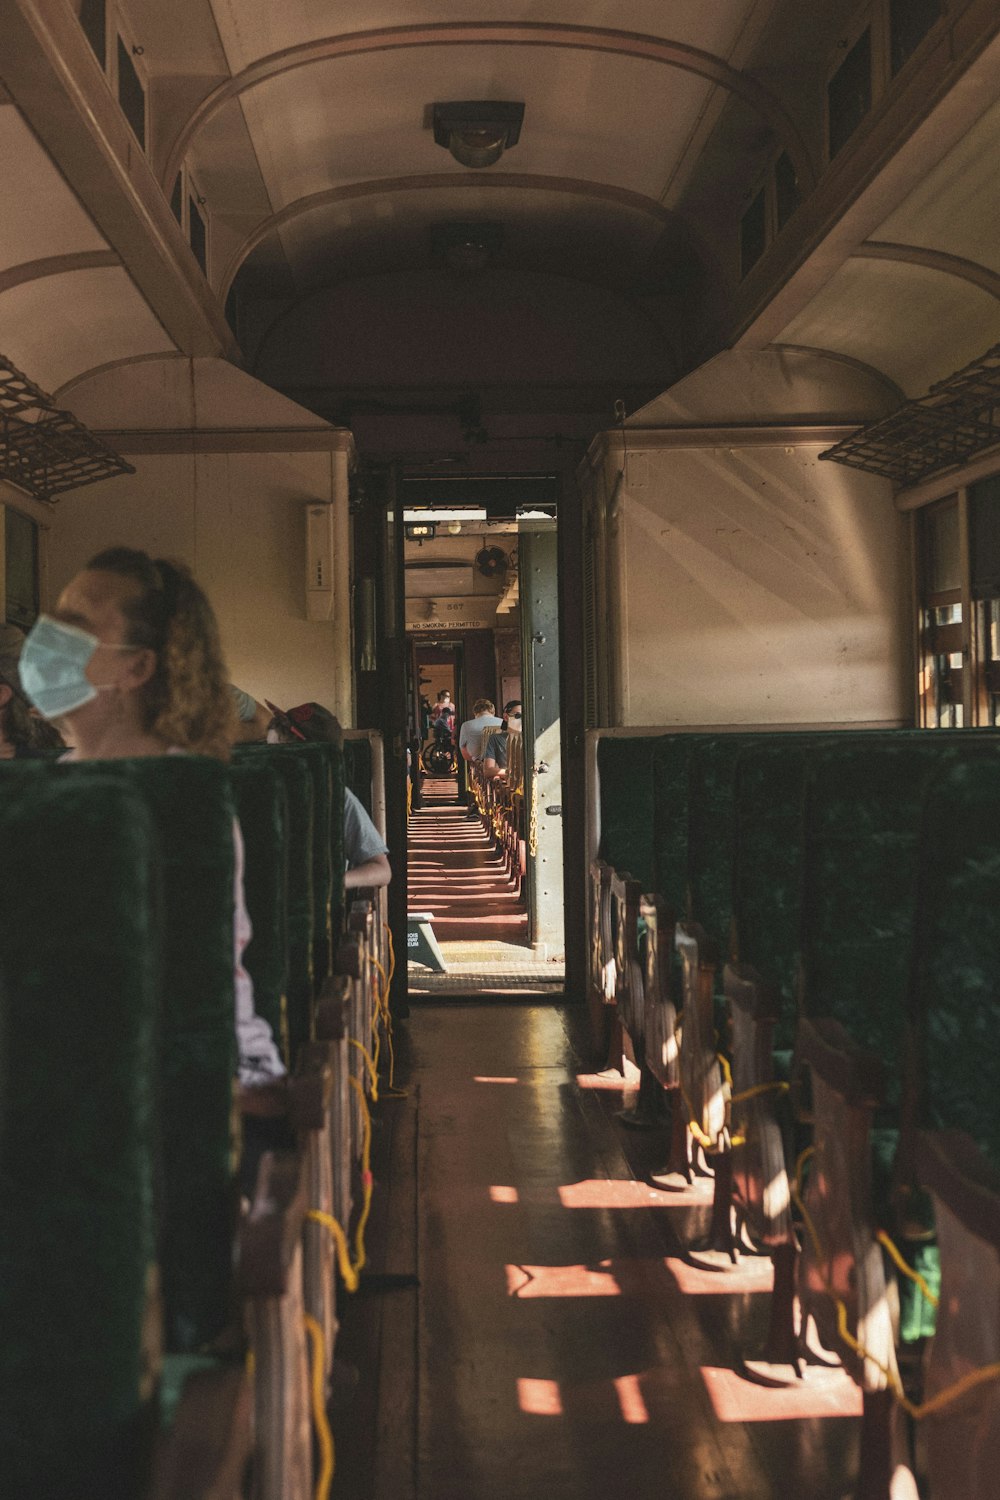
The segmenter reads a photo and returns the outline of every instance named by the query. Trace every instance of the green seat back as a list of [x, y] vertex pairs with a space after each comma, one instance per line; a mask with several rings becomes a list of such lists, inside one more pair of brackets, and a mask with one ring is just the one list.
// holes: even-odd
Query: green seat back
[[653, 890], [663, 899], [678, 920], [688, 914], [689, 776], [689, 763], [694, 750], [707, 741], [707, 737], [699, 734], [671, 734], [660, 738], [655, 745], [652, 758], [653, 806], [652, 830], [653, 844]]
[[[330, 894], [328, 928], [330, 939], [331, 972], [333, 958], [339, 945], [344, 928], [346, 908], [344, 886], [346, 863], [344, 828], [344, 801], [347, 782], [348, 761], [339, 748], [332, 746], [323, 747], [328, 751], [330, 778], [329, 858], [330, 872]], [[370, 749], [366, 741], [345, 741], [345, 745], [362, 743]], [[371, 790], [369, 781], [368, 802], [364, 802], [367, 810], [371, 799]]]
[[923, 832], [918, 939], [914, 965], [914, 1020], [922, 1041], [923, 1121], [932, 1128], [959, 1128], [972, 1137], [995, 1167], [1000, 1168], [1000, 886], [1000, 757], [948, 765], [935, 780], [927, 797]]
[[285, 784], [276, 766], [264, 756], [240, 759], [231, 766], [230, 777], [245, 849], [244, 876], [245, 898], [253, 934], [244, 954], [243, 963], [253, 982], [255, 1012], [267, 1021], [276, 1039], [282, 1038], [286, 1025], [287, 935], [287, 844], [288, 800]]
[[722, 961], [730, 954], [733, 917], [736, 813], [736, 772], [741, 755], [762, 739], [774, 738], [749, 732], [721, 734], [703, 738], [692, 748], [688, 763], [688, 824], [687, 869], [688, 910], [690, 917], [701, 924], [717, 946], [721, 962], [717, 971], [721, 983]]
[[600, 858], [619, 871], [628, 873], [639, 882], [644, 891], [652, 889], [654, 874], [653, 849], [653, 753], [660, 737], [600, 738], [597, 749], [600, 808]]
[[314, 860], [313, 855], [315, 791], [310, 759], [297, 745], [259, 746], [243, 746], [234, 754], [234, 763], [239, 764], [259, 758], [272, 765], [282, 779], [287, 799], [287, 978], [286, 983], [287, 1019], [279, 1038], [287, 1065], [292, 1066], [299, 1045], [309, 1039], [314, 988]]
[[804, 803], [808, 758], [816, 750], [816, 739], [802, 735], [773, 735], [748, 747], [738, 762], [735, 789], [734, 921], [737, 957], [778, 988], [784, 1000], [774, 1039], [775, 1047], [785, 1050], [793, 1045], [795, 1025], [795, 992], [800, 950], [802, 883], [804, 852]]
[[94, 764], [108, 774], [125, 775], [141, 791], [159, 837], [164, 889], [164, 984], [160, 1092], [161, 1110], [160, 1253], [168, 1349], [182, 1353], [198, 1349], [221, 1333], [233, 1314], [232, 1251], [236, 1197], [232, 1143], [232, 1089], [236, 1066], [234, 970], [235, 809], [226, 766], [199, 756], [167, 756]]
[[143, 1355], [143, 1323], [155, 1254], [153, 1182], [158, 1004], [159, 1000], [155, 836], [144, 802], [134, 787], [78, 767], [36, 762], [4, 763], [0, 776], [0, 1197], [0, 1491], [11, 1496], [128, 1495], [139, 1490], [153, 1373]]
[[890, 1109], [899, 1099], [908, 974], [916, 908], [921, 818], [928, 786], [941, 765], [958, 756], [982, 754], [982, 740], [922, 733], [896, 739], [852, 737], [848, 743], [817, 748], [807, 776], [802, 931], [805, 1015], [833, 1017], [842, 1023], [855, 1042], [878, 1055], [885, 1062]]
[[345, 784], [361, 802], [367, 812], [371, 815], [373, 810], [372, 794], [373, 782], [372, 746], [367, 736], [356, 738], [344, 738], [343, 744], [345, 779]]

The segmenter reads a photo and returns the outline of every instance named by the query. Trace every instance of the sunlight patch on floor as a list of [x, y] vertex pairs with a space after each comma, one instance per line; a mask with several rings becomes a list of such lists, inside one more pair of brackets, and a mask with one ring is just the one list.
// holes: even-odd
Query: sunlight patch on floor
[[860, 1389], [843, 1369], [808, 1367], [802, 1377], [787, 1384], [773, 1387], [754, 1382], [732, 1369], [704, 1366], [700, 1372], [719, 1421], [730, 1423], [764, 1422], [813, 1418], [858, 1417], [862, 1414], [862, 1394]]
[[616, 1278], [610, 1269], [610, 1262], [605, 1262], [597, 1269], [583, 1265], [547, 1266], [519, 1264], [505, 1266], [508, 1295], [522, 1300], [534, 1298], [595, 1297], [621, 1296], [621, 1289]]

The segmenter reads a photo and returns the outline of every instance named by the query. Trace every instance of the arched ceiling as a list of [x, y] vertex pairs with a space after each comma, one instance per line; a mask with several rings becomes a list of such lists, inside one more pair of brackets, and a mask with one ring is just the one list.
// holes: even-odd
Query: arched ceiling
[[[575, 285], [580, 308], [591, 298], [621, 367], [634, 349], [637, 386], [655, 392], [726, 344], [814, 349], [873, 370], [911, 396], [1000, 339], [1000, 188], [995, 167], [1000, 140], [1000, 20], [981, 0], [949, 0], [945, 19], [923, 49], [932, 88], [889, 91], [867, 127], [831, 167], [822, 160], [824, 62], [856, 9], [855, 0], [808, 6], [780, 0], [493, 0], [487, 12], [465, 0], [359, 0], [350, 7], [297, 0], [119, 0], [148, 68], [151, 125], [149, 162], [139, 156], [69, 6], [17, 5], [21, 32], [10, 21], [0, 66], [0, 140], [4, 212], [0, 217], [0, 349], [50, 390], [99, 365], [167, 352], [235, 357], [220, 312], [231, 284], [252, 307], [244, 354], [251, 368], [269, 337], [276, 367], [287, 369], [289, 353], [272, 345], [280, 327], [308, 336], [310, 298], [376, 307], [380, 289], [430, 288], [436, 267], [430, 232], [440, 222], [496, 221], [504, 234], [487, 301], [519, 284], [538, 317], [560, 318], [568, 350], [577, 314], [556, 280]], [[525, 104], [522, 138], [493, 168], [471, 171], [434, 143], [429, 106], [454, 98], [502, 98]], [[764, 163], [783, 150], [794, 163], [803, 204], [753, 274], [740, 283], [735, 248], [739, 217]], [[181, 165], [204, 197], [211, 228], [206, 286], [169, 214], [168, 195]], [[128, 233], [116, 233], [110, 190], [117, 203], [134, 194]], [[74, 143], [71, 113], [94, 136], [89, 159]], [[106, 181], [94, 175], [96, 141], [115, 163]], [[455, 300], [474, 321], [474, 298], [466, 289]], [[138, 242], [148, 226], [156, 235], [148, 257]], [[975, 11], [979, 34], [957, 23]], [[426, 298], [445, 308], [441, 284]], [[454, 345], [470, 348], [472, 324]]]

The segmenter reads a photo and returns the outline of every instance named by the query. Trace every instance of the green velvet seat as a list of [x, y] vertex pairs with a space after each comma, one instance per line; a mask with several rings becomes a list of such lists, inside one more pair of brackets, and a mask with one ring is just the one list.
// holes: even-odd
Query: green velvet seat
[[644, 890], [651, 889], [655, 877], [653, 827], [655, 785], [654, 776], [654, 753], [662, 737], [658, 736], [609, 737], [599, 740], [597, 754], [600, 788], [600, 834], [599, 857], [613, 868], [630, 874]]
[[882, 736], [819, 747], [811, 758], [806, 797], [806, 833], [803, 908], [804, 1014], [838, 1020], [856, 1043], [878, 1056], [886, 1071], [886, 1103], [894, 1115], [900, 1093], [904, 1017], [916, 905], [921, 819], [926, 792], [937, 770], [952, 758], [994, 753], [987, 739], [920, 734], [889, 740]]
[[[860, 1241], [879, 1224], [899, 1231], [892, 1199], [900, 1121], [910, 1110], [908, 1026], [911, 956], [917, 934], [917, 896], [925, 855], [920, 829], [929, 790], [937, 774], [952, 763], [993, 765], [997, 760], [997, 741], [993, 736], [916, 734], [817, 749], [807, 783], [803, 922], [803, 986], [799, 1046], [811, 1065], [816, 1114], [817, 1186], [809, 1188], [809, 1210], [820, 1217], [820, 1239], [836, 1258], [840, 1228], [855, 1219]], [[900, 1280], [900, 1335], [907, 1340], [930, 1331], [931, 1313], [909, 1280]], [[878, 1271], [870, 1263], [856, 1284], [864, 1285], [868, 1318], [879, 1319]], [[841, 1248], [834, 1276], [855, 1263], [845, 1243]], [[892, 1349], [883, 1330], [880, 1355], [891, 1362]], [[863, 1125], [870, 1127], [868, 1156], [862, 1155]], [[855, 1283], [846, 1281], [837, 1290], [850, 1300]], [[815, 1273], [809, 1272], [814, 1310]], [[909, 1251], [927, 1261], [926, 1249]]]
[[372, 746], [367, 736], [345, 737], [343, 743], [343, 754], [345, 774], [345, 784], [361, 802], [370, 816], [373, 810], [373, 779]]
[[234, 764], [238, 765], [260, 759], [273, 766], [282, 780], [287, 800], [287, 978], [286, 982], [287, 1022], [280, 1035], [280, 1042], [287, 1066], [293, 1067], [298, 1045], [309, 1039], [314, 988], [314, 866], [313, 851], [315, 794], [309, 759], [297, 746], [254, 746], [241, 747], [234, 755]]
[[[921, 1332], [936, 1331], [923, 1364], [925, 1396], [932, 1397], [997, 1357], [1000, 1299], [1000, 1099], [1000, 763], [992, 759], [951, 765], [935, 779], [925, 809], [917, 945], [914, 962], [910, 1022], [917, 1040], [920, 1133], [903, 1144], [902, 1192], [914, 1181], [931, 1190], [938, 1245], [918, 1247], [925, 1257], [940, 1250], [940, 1263], [927, 1278], [940, 1297], [935, 1327], [931, 1308], [919, 1309]], [[995, 1380], [974, 1398], [945, 1407], [939, 1419], [926, 1423], [928, 1470], [934, 1494], [948, 1499], [993, 1493], [1000, 1460], [1000, 1403]]]
[[163, 1006], [160, 1077], [160, 1254], [168, 1351], [184, 1353], [204, 1349], [228, 1326], [235, 1312], [232, 1251], [236, 1205], [232, 1127], [232, 1090], [236, 1067], [234, 967], [235, 810], [227, 768], [215, 760], [194, 756], [168, 756], [94, 764], [108, 776], [125, 776], [142, 794], [160, 839], [163, 894]]
[[1000, 1171], [1000, 760], [966, 761], [941, 771], [930, 791], [924, 820], [920, 899], [919, 944], [914, 964], [913, 1019], [919, 1033], [922, 1078], [921, 1117], [928, 1130], [958, 1129], [969, 1135], [992, 1166]]
[[712, 738], [701, 734], [675, 734], [661, 737], [653, 750], [652, 769], [654, 796], [652, 825], [653, 853], [653, 887], [678, 919], [689, 911], [688, 874], [689, 820], [689, 764], [693, 752]]
[[267, 756], [241, 757], [229, 771], [244, 844], [244, 892], [253, 934], [242, 959], [253, 983], [255, 1012], [268, 1022], [275, 1038], [282, 1038], [286, 1031], [288, 830], [288, 798], [285, 784], [275, 764]]
[[[332, 954], [331, 904], [332, 894], [332, 870], [330, 837], [333, 795], [332, 781], [334, 760], [343, 763], [340, 753], [330, 744], [310, 744], [293, 747], [295, 752], [305, 757], [313, 785], [313, 811], [314, 821], [312, 851], [313, 867], [313, 973], [314, 987], [318, 987], [331, 970]], [[292, 1039], [294, 1048], [311, 1037], [312, 1032], [311, 1005], [309, 1013], [292, 1018]]]
[[[348, 762], [342, 748], [329, 744], [318, 746], [326, 762], [328, 793], [328, 814], [324, 822], [324, 868], [325, 892], [323, 912], [324, 925], [322, 942], [317, 946], [317, 980], [321, 983], [332, 970], [332, 962], [344, 923], [344, 883], [345, 861], [344, 828], [344, 800]], [[345, 746], [359, 741], [345, 741]]]
[[782, 1002], [774, 1039], [777, 1048], [791, 1049], [795, 1037], [795, 998], [800, 942], [803, 862], [803, 819], [807, 763], [817, 743], [800, 736], [774, 736], [747, 748], [739, 762], [736, 775], [734, 890], [735, 946], [740, 963], [748, 965], [775, 988]]
[[82, 767], [20, 761], [0, 769], [0, 1184], [3, 1228], [0, 1241], [0, 1492], [39, 1500], [73, 1495], [133, 1497], [141, 1492], [152, 1429], [156, 1366], [154, 1171], [158, 1017], [156, 835], [142, 797], [124, 778], [113, 780]]

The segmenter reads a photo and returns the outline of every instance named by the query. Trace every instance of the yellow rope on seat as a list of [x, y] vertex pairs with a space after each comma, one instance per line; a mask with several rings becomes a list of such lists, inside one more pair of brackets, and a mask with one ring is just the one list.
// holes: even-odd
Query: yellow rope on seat
[[[372, 1097], [377, 1103], [378, 1093], [377, 1064], [362, 1043], [354, 1038], [349, 1038], [349, 1044], [355, 1047], [361, 1052], [368, 1069], [371, 1085]], [[351, 1081], [356, 1082], [352, 1077]]]
[[320, 1471], [314, 1493], [315, 1500], [327, 1500], [335, 1471], [334, 1447], [323, 1398], [323, 1386], [325, 1370], [325, 1340], [322, 1328], [318, 1321], [309, 1314], [304, 1314], [304, 1324], [312, 1340], [313, 1348], [311, 1379], [311, 1389], [313, 1420], [320, 1453]]
[[791, 1086], [787, 1081], [773, 1081], [768, 1083], [764, 1083], [757, 1085], [733, 1095], [730, 1102], [734, 1104], [741, 1103], [758, 1096], [770, 1092], [784, 1093], [789, 1091]]
[[357, 1079], [351, 1076], [348, 1081], [358, 1094], [361, 1103], [365, 1128], [362, 1152], [362, 1169], [363, 1203], [356, 1232], [354, 1269], [359, 1274], [366, 1262], [364, 1235], [371, 1206], [373, 1180], [370, 1165], [372, 1130], [371, 1117], [364, 1091]]
[[875, 1238], [885, 1249], [899, 1271], [906, 1277], [914, 1282], [930, 1305], [936, 1308], [939, 1304], [939, 1299], [931, 1290], [923, 1276], [910, 1267], [893, 1241], [886, 1231], [879, 1229], [876, 1233]]
[[335, 1217], [320, 1209], [309, 1209], [305, 1217], [323, 1225], [330, 1233], [335, 1243], [341, 1275], [348, 1293], [356, 1292], [359, 1283], [357, 1273], [351, 1262], [344, 1229]]
[[[820, 1276], [836, 1310], [838, 1335], [859, 1358], [876, 1366], [886, 1378], [888, 1386], [896, 1400], [912, 1419], [919, 1421], [952, 1405], [972, 1389], [1000, 1378], [1000, 1361], [967, 1373], [952, 1384], [922, 1403], [913, 1403], [905, 1394], [898, 1374], [867, 1350], [850, 1332], [847, 1326], [848, 1311], [845, 1302], [834, 1292], [823, 1262], [824, 1257], [816, 1229], [801, 1197], [802, 1173], [805, 1163], [814, 1153], [815, 1147], [809, 1147], [799, 1155], [791, 1191], [813, 1245]], [[876, 1233], [876, 1239], [885, 1246], [894, 1260], [902, 1258], [890, 1239], [880, 1231]], [[907, 1271], [918, 1281], [924, 1281], [907, 1267]], [[936, 1305], [938, 1300], [926, 1291]]]

